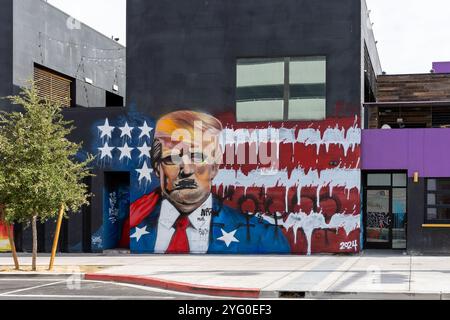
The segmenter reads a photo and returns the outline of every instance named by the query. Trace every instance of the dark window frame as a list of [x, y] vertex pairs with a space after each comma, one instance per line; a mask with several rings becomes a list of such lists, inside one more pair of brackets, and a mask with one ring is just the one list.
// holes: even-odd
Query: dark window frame
[[425, 179], [425, 183], [424, 202], [425, 206], [424, 215], [425, 224], [450, 224], [450, 219], [429, 219], [428, 216], [428, 209], [438, 209], [442, 208], [446, 209], [450, 209], [450, 203], [448, 204], [441, 204], [429, 205], [428, 202], [428, 196], [429, 194], [433, 194], [437, 196], [439, 194], [445, 194], [450, 195], [450, 189], [448, 190], [438, 190], [438, 186], [436, 185], [437, 190], [433, 191], [429, 191], [428, 189], [429, 181], [432, 180], [446, 180], [450, 181], [450, 178], [434, 178], [430, 177]]
[[[313, 54], [311, 55], [296, 56], [268, 57], [237, 57], [235, 65], [235, 73], [237, 76], [237, 68], [240, 61], [243, 62], [250, 61], [254, 63], [262, 63], [271, 60], [284, 60], [284, 82], [283, 89], [284, 87], [283, 98], [283, 120], [271, 120], [274, 121], [290, 122], [307, 121], [317, 121], [326, 120], [328, 116], [327, 112], [328, 92], [328, 80], [329, 76], [328, 71], [329, 70], [328, 63], [328, 56], [325, 54]], [[323, 90], [325, 102], [325, 114], [323, 119], [319, 120], [297, 119], [289, 119], [289, 105], [291, 98], [291, 87], [295, 86], [300, 84], [290, 84], [290, 65], [291, 61], [297, 61], [303, 59], [316, 59], [321, 58], [324, 63], [325, 61], [325, 82], [323, 85]], [[248, 100], [238, 100], [238, 91], [239, 89], [236, 82], [235, 87], [236, 92], [235, 99], [235, 113], [237, 116], [237, 103], [241, 101], [250, 101]], [[246, 120], [240, 121], [236, 119], [238, 123], [255, 122], [260, 122], [263, 120]], [[312, 96], [309, 98], [316, 98], [319, 96]], [[311, 84], [317, 86], [320, 84]]]
[[[116, 92], [112, 92], [107, 90], [105, 90], [105, 107], [110, 108], [120, 107], [124, 107], [124, 97], [120, 95]], [[119, 101], [121, 102], [116, 102]]]
[[[370, 248], [371, 246], [367, 241], [367, 235], [366, 231], [367, 221], [367, 214], [366, 210], [367, 202], [367, 190], [388, 190], [390, 194], [390, 205], [389, 203], [391, 218], [394, 222], [393, 203], [393, 193], [395, 189], [401, 189], [406, 190], [406, 199], [405, 232], [406, 238], [408, 238], [408, 214], [409, 210], [408, 195], [408, 191], [409, 185], [407, 172], [403, 170], [364, 170], [362, 173], [362, 202], [363, 224], [364, 231], [363, 234], [363, 238], [364, 248]], [[390, 183], [387, 185], [373, 185], [369, 186], [368, 182], [368, 178], [370, 174], [390, 174]], [[406, 176], [406, 186], [394, 186], [394, 175], [401, 174]], [[391, 227], [390, 234], [390, 242], [388, 248], [394, 250], [405, 250], [403, 249], [396, 249], [392, 248], [393, 244], [393, 231]]]

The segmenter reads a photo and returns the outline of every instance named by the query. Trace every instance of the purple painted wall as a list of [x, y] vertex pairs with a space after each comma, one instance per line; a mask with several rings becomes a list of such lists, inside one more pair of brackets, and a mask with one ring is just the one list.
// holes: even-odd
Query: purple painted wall
[[437, 73], [450, 73], [450, 62], [433, 62], [433, 67], [432, 67], [436, 74]]
[[362, 137], [362, 166], [363, 170], [408, 170], [408, 174], [411, 178], [417, 170], [420, 177], [450, 177], [450, 129], [390, 129], [386, 130], [378, 129], [363, 130]]

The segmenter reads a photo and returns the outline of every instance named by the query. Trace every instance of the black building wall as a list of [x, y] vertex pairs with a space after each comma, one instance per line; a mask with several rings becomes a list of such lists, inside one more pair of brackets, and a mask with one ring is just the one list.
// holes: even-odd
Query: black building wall
[[407, 243], [407, 248], [409, 253], [414, 255], [431, 254], [444, 254], [448, 255], [449, 249], [448, 245], [450, 242], [450, 234], [448, 228], [424, 228], [423, 225], [425, 222], [425, 204], [426, 184], [425, 179], [420, 179], [418, 183], [414, 183], [411, 178], [408, 183], [408, 210]]
[[[91, 165], [94, 176], [89, 178], [86, 182], [90, 188], [89, 192], [93, 195], [90, 199], [90, 205], [82, 208], [79, 213], [74, 213], [67, 222], [67, 234], [65, 236], [66, 245], [62, 244], [62, 251], [75, 252], [94, 252], [98, 251], [92, 243], [93, 239], [93, 234], [100, 229], [103, 224], [103, 197], [105, 181], [104, 180], [104, 172], [112, 169], [107, 166], [99, 166], [99, 161], [98, 157]], [[69, 109], [64, 112], [65, 118], [74, 122], [76, 128], [70, 137], [71, 140], [78, 143], [83, 143], [83, 150], [96, 156], [98, 151], [92, 145], [92, 140], [95, 133], [93, 131], [93, 125], [96, 121], [108, 118], [112, 119], [127, 115], [127, 108], [117, 107], [113, 108], [75, 108]]]
[[[76, 129], [70, 138], [74, 141], [84, 143], [85, 150], [95, 154], [90, 145], [93, 136], [92, 125], [97, 120], [123, 113], [126, 108], [105, 108], [106, 91], [112, 92], [113, 84], [118, 84], [119, 90], [118, 95], [125, 96], [125, 59], [126, 51], [124, 47], [93, 29], [83, 24], [79, 24], [63, 12], [42, 0], [3, 0], [0, 12], [1, 24], [0, 32], [2, 36], [0, 56], [0, 96], [5, 89], [6, 94], [18, 93], [19, 87], [25, 85], [27, 80], [32, 78], [35, 64], [42, 65], [74, 79], [76, 83], [76, 107], [65, 111], [66, 119], [73, 120]], [[63, 252], [90, 252], [92, 247], [91, 230], [97, 230], [102, 223], [102, 206], [103, 178], [101, 171], [94, 169], [95, 176], [88, 182], [96, 196], [91, 199], [92, 204], [71, 215], [69, 220], [64, 221], [61, 233], [59, 250]], [[55, 221], [49, 221], [39, 226], [39, 252], [50, 252], [55, 231]], [[31, 228], [26, 224], [16, 226], [15, 233], [18, 250], [31, 251]], [[85, 83], [85, 77], [92, 79], [93, 85]]]
[[[97, 252], [92, 243], [95, 231], [99, 230], [103, 224], [103, 207], [104, 177], [104, 171], [108, 171], [112, 169], [105, 166], [99, 169], [98, 158], [91, 163], [92, 172], [94, 176], [87, 179], [86, 183], [89, 187], [89, 191], [92, 195], [89, 201], [90, 205], [82, 207], [79, 212], [74, 212], [69, 214], [69, 219], [64, 221], [62, 226], [58, 251], [74, 253], [79, 252]], [[115, 118], [126, 115], [126, 108], [117, 107], [113, 108], [75, 108], [64, 110], [65, 119], [73, 122], [76, 128], [68, 138], [77, 143], [82, 143], [84, 152], [89, 153], [95, 156], [97, 151], [92, 147], [91, 143], [93, 136], [93, 124], [99, 120], [103, 120], [107, 117], [111, 118]], [[44, 224], [39, 226], [38, 233], [39, 240], [38, 245], [39, 252], [51, 252], [56, 225], [54, 220], [50, 220]], [[31, 252], [32, 244], [31, 228], [25, 223], [16, 227], [16, 244], [19, 251]]]
[[199, 109], [214, 113], [235, 110], [236, 59], [244, 57], [265, 57], [327, 55], [327, 116], [352, 116], [360, 113], [361, 93], [361, 0], [244, 0], [236, 1], [214, 0], [160, 0], [156, 1], [127, 0], [127, 88], [127, 102], [154, 117], [175, 109]]
[[[13, 62], [13, 35], [12, 31], [13, 25], [13, 0], [4, 0], [1, 5], [0, 16], [0, 87], [0, 97], [4, 97], [10, 95], [12, 92], [12, 80], [13, 72], [12, 68]], [[4, 109], [8, 109], [6, 100], [0, 101], [0, 110]]]

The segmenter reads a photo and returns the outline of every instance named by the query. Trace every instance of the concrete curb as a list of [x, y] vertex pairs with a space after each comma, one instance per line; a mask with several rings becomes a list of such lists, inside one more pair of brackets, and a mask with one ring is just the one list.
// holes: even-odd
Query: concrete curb
[[404, 300], [450, 300], [450, 295], [442, 294], [438, 292], [331, 292], [318, 292], [312, 291], [300, 292], [278, 291], [262, 291], [259, 298], [272, 299], [288, 299], [286, 300], [295, 299], [320, 300], [380, 300], [378, 301], [393, 300], [399, 301]]
[[327, 299], [331, 300], [335, 299], [340, 300], [442, 300], [442, 294], [438, 292], [305, 292], [305, 299]]
[[85, 280], [104, 281], [127, 283], [152, 287], [174, 291], [195, 294], [224, 297], [249, 298], [259, 298], [261, 290], [252, 288], [238, 288], [220, 287], [200, 285], [166, 280], [143, 276], [124, 275], [102, 274], [85, 274], [84, 278]]

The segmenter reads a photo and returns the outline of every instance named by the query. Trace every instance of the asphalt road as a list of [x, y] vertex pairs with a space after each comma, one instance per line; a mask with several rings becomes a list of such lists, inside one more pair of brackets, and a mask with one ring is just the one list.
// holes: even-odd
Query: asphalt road
[[0, 277], [0, 300], [61, 300], [181, 300], [190, 300], [211, 299], [210, 297], [198, 295], [180, 293], [135, 285], [83, 280], [79, 276], [63, 277], [40, 277], [11, 277]]

